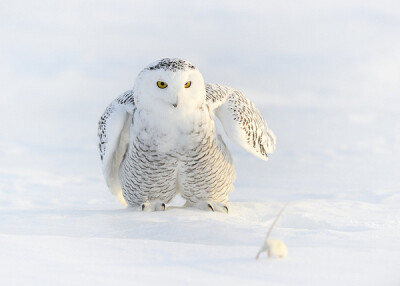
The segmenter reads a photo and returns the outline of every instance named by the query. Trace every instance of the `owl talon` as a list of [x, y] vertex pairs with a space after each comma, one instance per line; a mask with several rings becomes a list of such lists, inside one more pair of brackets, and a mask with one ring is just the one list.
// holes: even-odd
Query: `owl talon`
[[141, 204], [141, 210], [145, 212], [161, 211], [165, 211], [166, 207], [166, 204], [158, 201], [151, 201], [153, 202], [148, 202]]
[[204, 201], [199, 201], [195, 203], [190, 203], [186, 205], [188, 206], [192, 206], [199, 209], [206, 210], [214, 212], [222, 212], [227, 214], [228, 212], [228, 207], [224, 204], [216, 201], [212, 201], [202, 200]]

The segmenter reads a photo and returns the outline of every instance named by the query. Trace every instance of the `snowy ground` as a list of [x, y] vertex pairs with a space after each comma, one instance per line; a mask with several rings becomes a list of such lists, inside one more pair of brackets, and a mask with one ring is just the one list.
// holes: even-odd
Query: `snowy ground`
[[[182, 6], [176, 0], [166, 7], [154, 0], [144, 4], [98, 2], [94, 8], [90, 2], [71, 1], [64, 6], [44, 1], [34, 7], [31, 2], [1, 5], [0, 17], [6, 25], [0, 25], [1, 38], [0, 71], [3, 80], [0, 89], [0, 279], [1, 285], [105, 285], [116, 284], [181, 285], [187, 282], [194, 285], [400, 285], [400, 54], [400, 16], [397, 2], [367, 3], [363, 1], [323, 4], [318, 1], [306, 1], [305, 7], [267, 2], [242, 4], [230, 1]], [[124, 209], [107, 190], [101, 174], [96, 142], [97, 121], [105, 106], [115, 97], [131, 86], [136, 75], [143, 66], [163, 56], [178, 56], [192, 61], [203, 73], [207, 82], [218, 82], [239, 88], [258, 106], [277, 137], [277, 149], [268, 162], [261, 161], [229, 142], [236, 165], [237, 177], [229, 215], [189, 209], [169, 208], [165, 212], [139, 213]], [[287, 243], [289, 254], [285, 259], [254, 258], [274, 217], [287, 201], [288, 206], [271, 235]], [[183, 8], [188, 10], [186, 16], [176, 13]]]

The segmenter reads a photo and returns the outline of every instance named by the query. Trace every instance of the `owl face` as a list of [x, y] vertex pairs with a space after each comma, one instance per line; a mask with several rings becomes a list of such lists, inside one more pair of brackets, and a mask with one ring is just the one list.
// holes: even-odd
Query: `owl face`
[[138, 109], [159, 111], [167, 109], [173, 112], [178, 112], [183, 109], [187, 111], [200, 107], [205, 103], [205, 86], [203, 78], [199, 70], [189, 63], [179, 59], [164, 59], [151, 64], [140, 73], [137, 78], [134, 85], [134, 90], [135, 102]]

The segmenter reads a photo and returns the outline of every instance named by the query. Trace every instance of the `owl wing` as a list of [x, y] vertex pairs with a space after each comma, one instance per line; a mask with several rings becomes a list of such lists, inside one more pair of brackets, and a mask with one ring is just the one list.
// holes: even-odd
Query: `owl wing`
[[98, 132], [100, 155], [102, 162], [102, 170], [107, 184], [113, 194], [117, 196], [121, 201], [122, 197], [121, 188], [118, 175], [119, 168], [129, 145], [129, 132], [133, 113], [135, 108], [135, 104], [133, 96], [133, 90], [128, 90], [112, 102], [106, 109], [100, 119], [98, 125]]
[[276, 143], [276, 138], [272, 131], [268, 127], [259, 111], [249, 99], [244, 96], [241, 92], [229, 87], [216, 84], [206, 84], [206, 99], [209, 107], [220, 120], [227, 135], [231, 139], [253, 155], [264, 160], [268, 160], [268, 154], [274, 151]]

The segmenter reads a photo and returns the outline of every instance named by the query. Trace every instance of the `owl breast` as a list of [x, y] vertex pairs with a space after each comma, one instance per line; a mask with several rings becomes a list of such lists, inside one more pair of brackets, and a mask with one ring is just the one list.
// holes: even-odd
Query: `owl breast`
[[201, 108], [195, 112], [178, 114], [158, 114], [136, 111], [133, 116], [133, 124], [131, 128], [131, 139], [127, 154], [120, 168], [120, 178], [124, 196], [130, 205], [135, 205], [150, 200], [159, 200], [169, 202], [178, 190], [184, 197], [193, 203], [197, 201], [210, 199], [220, 201], [227, 200], [227, 195], [233, 188], [233, 182], [235, 178], [235, 174], [230, 153], [220, 137], [214, 138], [214, 122], [209, 113], [207, 108]]
[[208, 109], [202, 107], [190, 112], [176, 108], [159, 113], [142, 111], [135, 112], [133, 119], [133, 125], [131, 129], [131, 138], [130, 142], [147, 145], [146, 147], [162, 154], [168, 154], [177, 157], [185, 156], [184, 154], [201, 144], [205, 144], [205, 137], [213, 137], [214, 129], [214, 122], [209, 113]]

